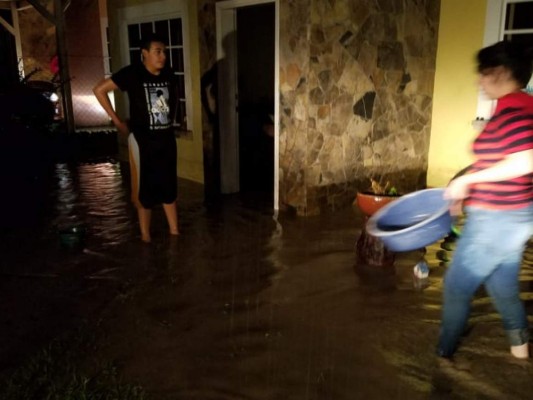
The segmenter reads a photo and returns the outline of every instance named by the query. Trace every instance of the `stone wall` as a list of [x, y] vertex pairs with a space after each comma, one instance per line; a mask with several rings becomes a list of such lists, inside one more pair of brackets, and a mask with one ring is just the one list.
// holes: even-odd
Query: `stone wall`
[[341, 207], [352, 201], [357, 191], [369, 188], [369, 178], [389, 180], [402, 192], [415, 190], [424, 186], [430, 133], [430, 123], [438, 28], [439, 2], [434, 0], [280, 0], [280, 78], [281, 82], [280, 149], [280, 199], [283, 205], [293, 208], [301, 215], [317, 214], [326, 208]]
[[[384, 181], [388, 180], [403, 193], [424, 187], [428, 152], [440, 2], [436, 0], [279, 0], [280, 12], [280, 165], [280, 207], [295, 209], [299, 215], [313, 215], [329, 209], [345, 206], [352, 202], [357, 191], [370, 188], [370, 177]], [[214, 0], [198, 0], [202, 70], [206, 70], [215, 61], [215, 41]], [[204, 124], [204, 142], [207, 160], [213, 143], [211, 130]]]

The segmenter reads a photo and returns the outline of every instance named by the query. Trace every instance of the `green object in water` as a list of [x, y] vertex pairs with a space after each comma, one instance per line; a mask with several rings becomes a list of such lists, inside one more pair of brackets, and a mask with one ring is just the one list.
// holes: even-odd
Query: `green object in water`
[[458, 237], [461, 235], [461, 230], [457, 225], [453, 224], [452, 223], [451, 229], [452, 233]]
[[60, 243], [63, 248], [71, 249], [80, 247], [84, 244], [86, 233], [86, 228], [83, 226], [78, 225], [74, 226], [71, 226], [60, 230], [59, 233]]

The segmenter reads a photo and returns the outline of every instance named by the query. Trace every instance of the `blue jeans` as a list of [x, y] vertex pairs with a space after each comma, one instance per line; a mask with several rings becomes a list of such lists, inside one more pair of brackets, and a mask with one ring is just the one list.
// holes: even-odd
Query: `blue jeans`
[[467, 217], [450, 266], [444, 278], [444, 300], [438, 350], [440, 356], [451, 357], [456, 349], [469, 317], [471, 300], [478, 288], [483, 284], [491, 297], [495, 307], [502, 317], [503, 325], [511, 346], [521, 345], [528, 342], [529, 334], [527, 318], [523, 304], [519, 297], [519, 274], [525, 245], [533, 233], [533, 205], [519, 210], [489, 210], [471, 207], [466, 208]]

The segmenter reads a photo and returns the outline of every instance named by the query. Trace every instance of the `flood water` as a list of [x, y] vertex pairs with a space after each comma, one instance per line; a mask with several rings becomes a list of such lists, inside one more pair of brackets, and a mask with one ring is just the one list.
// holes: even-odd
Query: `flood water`
[[[447, 266], [437, 258], [441, 242], [428, 247], [425, 256], [431, 272], [427, 280], [413, 279], [413, 267], [424, 255], [420, 252], [397, 254], [394, 268], [356, 266], [355, 244], [363, 226], [363, 216], [353, 207], [317, 217], [299, 218], [286, 213], [274, 214], [265, 200], [251, 194], [222, 197], [218, 202], [204, 203], [202, 186], [186, 181], [178, 181], [180, 237], [169, 237], [161, 208], [153, 211], [153, 243], [146, 245], [139, 240], [135, 211], [129, 201], [127, 166], [113, 161], [94, 163], [55, 164], [43, 204], [44, 216], [35, 224], [1, 231], [0, 284], [0, 373], [12, 372], [45, 344], [82, 324], [103, 333], [92, 352], [80, 354], [80, 364], [96, 358], [116, 364], [125, 381], [143, 386], [150, 399], [252, 400], [433, 399], [530, 399], [533, 392], [533, 367], [530, 361], [512, 360], [500, 321], [483, 290], [478, 293], [472, 306], [471, 327], [457, 354], [458, 361], [469, 365], [467, 370], [447, 372], [438, 367], [434, 354], [441, 308], [442, 278]], [[528, 249], [520, 282], [530, 316], [533, 312], [533, 249]], [[63, 247], [58, 230], [73, 225], [83, 225], [88, 231], [82, 247]], [[24, 213], [19, 208], [3, 212]]]

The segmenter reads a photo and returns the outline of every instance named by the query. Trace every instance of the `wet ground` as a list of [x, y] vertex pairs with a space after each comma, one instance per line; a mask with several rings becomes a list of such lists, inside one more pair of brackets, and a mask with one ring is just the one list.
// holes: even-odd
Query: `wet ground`
[[[213, 204], [204, 204], [202, 186], [186, 181], [179, 181], [180, 237], [168, 237], [162, 210], [154, 210], [153, 244], [140, 243], [134, 210], [129, 202], [126, 166], [112, 161], [96, 163], [55, 163], [42, 205], [44, 215], [38, 223], [4, 229], [0, 234], [0, 373], [8, 376], [50, 341], [80, 327], [100, 332], [92, 351], [78, 354], [80, 365], [98, 360], [115, 364], [125, 381], [142, 386], [150, 399], [220, 400], [255, 399], [291, 400], [394, 399], [530, 399], [533, 392], [533, 363], [511, 359], [498, 316], [483, 291], [477, 295], [472, 309], [471, 327], [456, 357], [465, 370], [439, 369], [434, 354], [441, 306], [442, 278], [447, 266], [436, 258], [441, 242], [428, 247], [425, 257], [432, 271], [426, 281], [413, 279], [413, 267], [422, 255], [418, 252], [398, 254], [394, 268], [373, 268], [356, 265], [355, 245], [364, 219], [355, 207], [313, 218], [300, 218], [282, 213], [274, 216], [267, 202], [253, 195], [228, 196]], [[530, 316], [533, 312], [533, 249], [528, 249], [521, 278], [523, 293]], [[84, 225], [88, 231], [82, 247], [65, 248], [57, 231], [70, 225]], [[3, 212], [23, 216], [24, 210], [13, 208]]]

